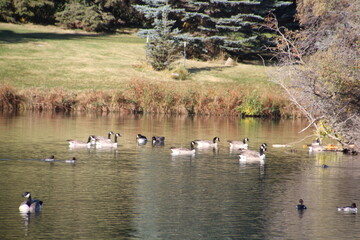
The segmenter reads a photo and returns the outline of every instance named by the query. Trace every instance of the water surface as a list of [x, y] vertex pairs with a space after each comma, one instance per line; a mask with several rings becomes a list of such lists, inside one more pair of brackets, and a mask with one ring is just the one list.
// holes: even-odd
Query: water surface
[[[291, 148], [272, 148], [271, 145], [295, 142], [312, 133], [298, 133], [307, 123], [296, 120], [280, 120], [244, 119], [221, 117], [198, 117], [155, 115], [118, 115], [34, 113], [28, 112], [19, 114], [4, 114], [0, 115], [0, 213], [0, 239], [355, 239], [360, 237], [360, 222], [357, 214], [337, 213], [336, 206], [358, 201], [360, 172], [359, 157], [333, 153], [310, 154], [301, 146], [307, 142], [298, 143]], [[238, 153], [230, 150], [226, 139], [242, 140], [245, 136], [250, 139], [250, 148], [256, 149], [265, 141], [269, 146], [265, 164], [240, 164]], [[74, 138], [85, 141], [90, 134], [106, 136], [109, 129], [122, 134], [118, 148], [70, 148], [65, 140]], [[195, 156], [171, 156], [170, 146], [187, 147], [192, 139], [211, 139], [216, 136], [220, 137], [221, 142], [217, 150], [210, 149], [198, 150]], [[41, 214], [21, 215], [17, 209], [22, 200], [21, 193], [28, 191], [45, 203]], [[154, 135], [166, 136], [165, 145], [153, 147], [150, 142], [143, 146], [137, 146], [135, 139], [138, 132], [149, 138]], [[295, 207], [299, 198], [303, 198], [308, 207], [306, 211], [298, 212]], [[59, 160], [53, 163], [40, 161], [52, 154]], [[78, 159], [76, 164], [61, 162], [74, 156]], [[321, 164], [328, 164], [329, 168], [321, 168]]]

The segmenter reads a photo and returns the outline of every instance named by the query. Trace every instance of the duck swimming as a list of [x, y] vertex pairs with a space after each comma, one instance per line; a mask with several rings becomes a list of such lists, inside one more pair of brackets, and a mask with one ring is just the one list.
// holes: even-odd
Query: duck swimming
[[317, 139], [313, 141], [309, 146], [308, 144], [308, 148], [309, 152], [320, 152], [326, 150], [326, 147], [322, 146], [320, 141], [321, 140], [317, 138]]
[[52, 155], [48, 158], [44, 159], [44, 161], [49, 162], [54, 162], [55, 161], [55, 157], [56, 156]]
[[308, 208], [303, 204], [304, 202], [302, 198], [301, 200], [300, 198], [299, 203], [296, 207], [298, 210], [303, 210]]
[[27, 198], [27, 200], [21, 203], [19, 207], [20, 212], [25, 213], [33, 213], [41, 211], [42, 206], [43, 202], [39, 200], [35, 199], [32, 200], [30, 192], [24, 192], [21, 196]]
[[152, 144], [154, 145], [161, 146], [159, 145], [164, 145], [165, 137], [161, 136], [153, 136], [152, 139]]
[[315, 145], [313, 146], [309, 146], [308, 148], [309, 152], [321, 152], [326, 150], [326, 147], [325, 147], [321, 145]]
[[73, 159], [65, 160], [65, 163], [76, 163], [76, 157], [71, 158]]
[[339, 207], [337, 207], [338, 211], [350, 212], [357, 213], [357, 207], [356, 203], [352, 203], [351, 206]]
[[141, 145], [145, 145], [147, 142], [147, 140], [146, 136], [139, 134], [138, 133], [136, 139], [138, 144]]

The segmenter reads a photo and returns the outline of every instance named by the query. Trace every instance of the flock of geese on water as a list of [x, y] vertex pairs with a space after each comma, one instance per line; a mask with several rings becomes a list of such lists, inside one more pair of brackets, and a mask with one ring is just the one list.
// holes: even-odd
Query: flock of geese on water
[[[107, 137], [103, 136], [98, 136], [90, 135], [87, 141], [80, 141], [71, 139], [67, 140], [70, 148], [83, 147], [89, 147], [93, 146], [101, 148], [104, 147], [118, 147], [118, 137], [121, 137], [121, 134], [110, 131]], [[253, 162], [260, 161], [264, 160], [267, 147], [266, 143], [261, 144], [258, 151], [248, 149], [248, 138], [245, 138], [241, 141], [232, 141], [228, 140], [231, 149], [239, 150], [240, 161], [249, 161]], [[195, 155], [196, 151], [196, 148], [217, 148], [218, 144], [220, 141], [220, 137], [214, 137], [213, 140], [195, 140], [190, 142], [190, 148], [176, 147], [171, 147], [172, 155]], [[153, 136], [151, 140], [153, 145], [159, 146], [164, 145], [165, 137], [161, 136]], [[139, 145], [145, 145], [148, 141], [147, 137], [141, 134], [137, 134], [136, 140]], [[45, 161], [51, 161], [54, 159], [52, 155], [49, 159], [45, 159]], [[110, 137], [114, 134], [114, 140]]]
[[[265, 143], [261, 144], [258, 151], [248, 149], [249, 138], [245, 138], [241, 141], [234, 141], [230, 140], [226, 141], [230, 144], [230, 149], [234, 149], [239, 150], [239, 162], [262, 162], [265, 158], [265, 153], [267, 150], [267, 144]], [[69, 147], [118, 147], [118, 139], [121, 135], [110, 130], [107, 137], [101, 136], [90, 135], [87, 141], [80, 141], [71, 139], [67, 140], [69, 144]], [[214, 137], [213, 140], [195, 140], [190, 142], [190, 148], [183, 148], [171, 147], [172, 155], [194, 155], [196, 151], [195, 148], [217, 148], [218, 144], [220, 141], [219, 137]], [[27, 199], [19, 205], [19, 210], [23, 213], [35, 213], [40, 211], [43, 203], [41, 200], [31, 198], [31, 192], [25, 192], [21, 195]], [[351, 206], [337, 207], [338, 211], [357, 213], [357, 208], [356, 203], [352, 203]], [[322, 151], [326, 150], [323, 146], [322, 147], [317, 139], [310, 145], [308, 145], [309, 151]], [[164, 145], [165, 137], [161, 136], [152, 136], [152, 144], [155, 146], [160, 146]], [[139, 145], [145, 145], [148, 141], [147, 137], [137, 133], [136, 140]], [[306, 210], [307, 208], [304, 204], [303, 199], [300, 199], [298, 205], [296, 205], [296, 209], [301, 210]], [[50, 157], [44, 160], [48, 162], [56, 161], [54, 155], [51, 155]], [[68, 163], [75, 163], [77, 158], [73, 157], [71, 160], [63, 160]], [[114, 134], [114, 141], [110, 138]]]

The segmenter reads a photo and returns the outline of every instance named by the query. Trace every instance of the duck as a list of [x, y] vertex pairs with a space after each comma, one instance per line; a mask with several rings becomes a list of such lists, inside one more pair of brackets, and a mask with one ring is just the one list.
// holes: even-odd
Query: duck
[[356, 203], [352, 203], [351, 206], [339, 207], [337, 207], [338, 211], [350, 212], [357, 213], [357, 207]]
[[108, 137], [102, 136], [93, 136], [98, 140], [109, 140], [107, 139], [111, 140], [111, 135], [115, 134], [114, 133], [113, 131], [109, 131], [108, 135], [106, 136]]
[[147, 137], [143, 135], [139, 134], [137, 134], [136, 140], [137, 138], [137, 143], [140, 145], [145, 145], [147, 142]]
[[308, 148], [309, 152], [319, 152], [327, 150], [325, 149], [327, 148], [321, 145], [312, 145], [308, 146]]
[[246, 143], [250, 140], [247, 137], [242, 140], [244, 141], [234, 141], [230, 140], [226, 141], [230, 144], [230, 148], [244, 149], [248, 149], [248, 143]]
[[212, 141], [208, 140], [195, 140], [193, 141], [199, 149], [200, 148], [205, 147], [205, 148], [208, 147], [217, 147], [218, 143], [219, 141], [220, 143], [220, 138], [218, 137], [214, 137]]
[[76, 157], [71, 158], [73, 159], [65, 160], [65, 163], [76, 163]]
[[262, 144], [259, 149], [259, 151], [251, 150], [246, 149], [242, 150], [239, 156], [240, 158], [240, 162], [260, 162], [264, 160], [265, 158], [265, 153], [267, 149], [266, 148], [267, 145]]
[[118, 137], [121, 137], [121, 134], [116, 132], [115, 137], [113, 142], [111, 139], [100, 140], [96, 139], [95, 143], [96, 147], [117, 147], [118, 145]]
[[69, 144], [69, 147], [91, 147], [93, 143], [95, 140], [95, 136], [91, 135], [88, 138], [87, 142], [75, 140], [71, 139], [67, 140]]
[[155, 145], [164, 145], [165, 137], [161, 136], [153, 136], [152, 139], [152, 144]]
[[195, 149], [194, 147], [195, 143], [193, 140], [190, 144], [190, 149], [186, 148], [180, 148], [172, 147], [170, 148], [172, 152], [172, 155], [194, 155], [195, 153]]
[[320, 140], [318, 137], [317, 139], [316, 139], [309, 145], [307, 145], [308, 147], [309, 152], [318, 152], [326, 150], [326, 147], [321, 145]]
[[320, 139], [318, 138], [316, 139], [312, 142], [310, 146], [317, 146], [322, 145], [320, 143]]
[[20, 204], [19, 208], [20, 212], [25, 213], [33, 213], [41, 211], [42, 206], [43, 202], [39, 200], [35, 199], [32, 200], [30, 192], [24, 192], [22, 195], [22, 197], [24, 197], [28, 199], [26, 200]]
[[304, 203], [303, 199], [300, 199], [299, 202], [299, 204], [295, 207], [299, 210], [304, 210], [308, 208], [302, 203]]
[[56, 156], [52, 155], [48, 158], [45, 158], [44, 161], [49, 162], [54, 162], [55, 161], [55, 157]]

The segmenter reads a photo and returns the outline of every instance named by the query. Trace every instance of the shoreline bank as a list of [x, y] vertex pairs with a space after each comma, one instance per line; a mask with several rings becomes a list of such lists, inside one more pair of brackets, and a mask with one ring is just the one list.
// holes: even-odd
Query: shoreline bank
[[75, 91], [62, 88], [32, 88], [20, 89], [7, 85], [0, 85], [0, 109], [7, 111], [28, 110], [42, 111], [69, 112], [79, 111], [88, 112], [116, 112], [139, 113], [181, 114], [194, 115], [237, 116], [276, 117], [288, 118], [301, 116], [300, 112], [292, 106], [291, 102], [280, 94], [271, 93], [261, 94], [255, 90], [250, 92], [244, 90], [239, 86], [232, 84], [224, 86], [206, 86], [208, 87], [191, 86], [183, 87], [175, 86], [170, 83], [156, 83], [138, 80], [134, 80], [129, 82], [125, 88], [109, 90], [83, 90]]

